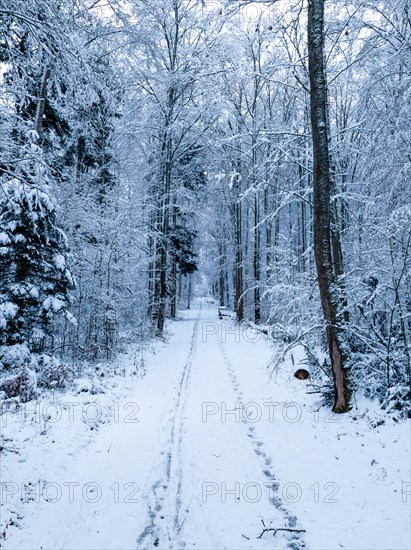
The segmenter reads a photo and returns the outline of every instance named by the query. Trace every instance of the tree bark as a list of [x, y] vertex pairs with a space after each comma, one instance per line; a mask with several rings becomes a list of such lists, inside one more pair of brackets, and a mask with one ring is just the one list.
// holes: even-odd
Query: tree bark
[[190, 309], [191, 307], [192, 286], [192, 275], [190, 272], [189, 277], [188, 289], [187, 300], [187, 309]]
[[261, 319], [260, 290], [260, 250], [259, 207], [259, 199], [257, 190], [255, 188], [254, 207], [254, 239], [253, 262], [254, 288], [254, 320], [256, 324], [259, 324]]
[[235, 178], [235, 240], [236, 244], [235, 261], [235, 293], [234, 304], [236, 313], [237, 321], [242, 321], [244, 317], [243, 300], [243, 258], [242, 228], [242, 207], [240, 197], [240, 173], [239, 171]]
[[[174, 246], [172, 252], [172, 256], [171, 260], [172, 264], [171, 269], [171, 276], [170, 287], [171, 299], [170, 314], [171, 318], [176, 318], [177, 312], [177, 252]], [[173, 206], [172, 213], [172, 220], [174, 231], [177, 226], [177, 213], [176, 208], [177, 207]]]
[[43, 73], [39, 94], [38, 103], [36, 112], [35, 123], [35, 129], [40, 136], [42, 128], [45, 109], [47, 97], [47, 89], [49, 80], [51, 75], [51, 71], [50, 67], [46, 67]]
[[266, 220], [265, 227], [266, 249], [266, 282], [267, 286], [271, 281], [272, 269], [272, 222], [268, 219], [269, 211], [269, 189], [267, 185], [264, 191], [264, 216]]
[[160, 220], [161, 233], [158, 239], [158, 248], [157, 257], [159, 265], [159, 281], [158, 288], [156, 292], [156, 298], [158, 302], [157, 313], [157, 329], [160, 334], [163, 334], [165, 319], [168, 291], [167, 278], [167, 272], [169, 249], [170, 209], [173, 165], [172, 160], [172, 137], [170, 129], [174, 105], [175, 93], [174, 88], [171, 88], [168, 93], [168, 111], [165, 123], [165, 127], [162, 156], [161, 174], [162, 188], [160, 188], [160, 193], [162, 205], [161, 212], [161, 222]]
[[223, 253], [223, 247], [221, 243], [219, 245], [219, 298], [220, 306], [225, 306], [225, 269], [224, 269], [226, 261], [225, 257]]
[[332, 369], [334, 381], [335, 399], [333, 410], [338, 413], [348, 412], [349, 408], [349, 394], [345, 364], [347, 357], [348, 349], [344, 344], [342, 332], [338, 325], [341, 320], [341, 304], [332, 252], [332, 230], [331, 226], [332, 214], [331, 198], [333, 185], [330, 163], [329, 138], [327, 119], [327, 89], [324, 60], [324, 8], [325, 0], [308, 0], [308, 46], [310, 89], [311, 119], [313, 150], [314, 249], [319, 287]]

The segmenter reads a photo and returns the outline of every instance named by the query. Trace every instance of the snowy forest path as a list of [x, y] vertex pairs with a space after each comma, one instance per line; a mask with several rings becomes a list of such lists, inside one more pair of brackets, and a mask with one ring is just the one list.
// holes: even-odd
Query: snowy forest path
[[[162, 451], [161, 455], [165, 455], [165, 465], [166, 475], [152, 484], [150, 494], [146, 496], [147, 506], [149, 513], [150, 521], [138, 538], [138, 548], [157, 547], [161, 545], [161, 540], [168, 539], [168, 545], [175, 546], [181, 529], [181, 522], [180, 518], [181, 502], [182, 468], [183, 469], [181, 453], [184, 423], [184, 411], [193, 360], [196, 348], [198, 328], [201, 311], [201, 305], [199, 313], [193, 328], [187, 360], [182, 371], [181, 377], [176, 390], [175, 403], [170, 410], [170, 438], [167, 452]], [[167, 513], [162, 509], [166, 503]], [[165, 526], [166, 532], [162, 532]]]
[[[234, 539], [238, 548], [273, 548], [273, 536], [257, 539], [263, 530], [262, 520], [268, 528], [274, 524], [281, 531], [274, 540], [278, 548], [304, 548], [300, 533], [295, 532], [296, 518], [290, 515], [275, 493], [276, 483], [271, 461], [263, 446], [263, 442], [254, 435], [254, 428], [239, 414], [243, 399], [235, 375], [235, 368], [228, 358], [228, 349], [237, 343], [238, 327], [218, 320], [216, 306], [200, 302], [199, 309], [195, 308], [183, 322], [193, 326], [186, 361], [169, 410], [169, 438], [160, 452], [164, 463], [156, 469], [149, 493], [146, 497], [147, 507], [147, 523], [138, 539], [138, 548], [209, 548], [228, 548]], [[255, 342], [249, 342], [248, 346], [252, 356], [256, 354]]]
[[[219, 320], [217, 304], [200, 300], [167, 326], [167, 342], [157, 341], [142, 353], [147, 374], [142, 378], [131, 376], [136, 367], [136, 348], [116, 360], [117, 371], [131, 374], [107, 379], [106, 392], [53, 395], [53, 406], [61, 405], [62, 418], [57, 422], [40, 422], [36, 415], [28, 415], [29, 421], [10, 415], [3, 426], [11, 437], [20, 436], [15, 453], [7, 453], [1, 463], [2, 482], [9, 480], [22, 489], [7, 497], [6, 506], [0, 506], [0, 514], [16, 518], [21, 527], [11, 526], [6, 540], [1, 540], [2, 549], [39, 549], [94, 550], [179, 549], [358, 548], [378, 547], [388, 524], [390, 533], [398, 533], [398, 542], [387, 547], [406, 548], [406, 533], [400, 530], [407, 521], [407, 504], [401, 504], [401, 479], [407, 479], [403, 466], [408, 451], [403, 439], [383, 426], [373, 430], [361, 428], [357, 420], [335, 415], [326, 409], [318, 410], [315, 400], [306, 394], [307, 386], [293, 375], [305, 355], [294, 349], [292, 355], [272, 382], [268, 383], [267, 368], [273, 360], [273, 345], [262, 335], [230, 320]], [[83, 418], [99, 409], [106, 412], [99, 423]], [[346, 517], [356, 518], [347, 532]], [[388, 513], [392, 508], [400, 512], [394, 516]], [[348, 435], [354, 428], [355, 438]]]
[[[297, 518], [291, 514], [278, 495], [279, 483], [273, 468], [273, 462], [272, 458], [265, 448], [265, 443], [259, 435], [254, 425], [250, 424], [243, 403], [247, 403], [236, 375], [235, 367], [229, 358], [223, 342], [220, 339], [219, 348], [231, 382], [236, 401], [243, 409], [241, 420], [244, 426], [248, 438], [252, 445], [254, 453], [260, 458], [261, 472], [266, 480], [264, 484], [269, 491], [269, 500], [276, 509], [276, 511], [281, 513], [284, 521], [279, 523], [285, 526], [284, 533], [290, 533], [287, 547], [295, 549], [306, 547], [301, 533], [306, 532], [302, 529], [296, 529], [297, 522]], [[252, 408], [256, 404], [250, 404]], [[249, 407], [250, 403], [245, 406]], [[286, 531], [289, 527], [290, 531]]]
[[[52, 432], [39, 440], [21, 469], [21, 487], [34, 477], [34, 486], [49, 488], [21, 507], [23, 529], [15, 529], [10, 540], [1, 541], [5, 548], [37, 549], [46, 548], [94, 549], [199, 548], [253, 548], [301, 548], [304, 544], [292, 533], [278, 532], [274, 538], [269, 531], [259, 538], [263, 530], [262, 520], [267, 527], [285, 528], [289, 526], [289, 515], [275, 496], [271, 497], [270, 488], [275, 477], [266, 462], [268, 456], [260, 439], [253, 439], [252, 427], [240, 417], [241, 395], [236, 391], [235, 366], [238, 362], [228, 359], [231, 353], [241, 353], [247, 367], [251, 358], [259, 358], [264, 347], [254, 343], [238, 342], [236, 325], [218, 320], [217, 306], [200, 300], [167, 327], [172, 333], [165, 343], [158, 342], [143, 355], [147, 374], [141, 379], [124, 379], [123, 386], [113, 381], [113, 393], [119, 396], [114, 406], [105, 394], [80, 394], [74, 408], [72, 422], [56, 424]], [[87, 424], [80, 414], [94, 403], [110, 409], [111, 423]], [[89, 425], [88, 435], [75, 441], [80, 428], [86, 435]], [[253, 377], [254, 368], [247, 371]]]

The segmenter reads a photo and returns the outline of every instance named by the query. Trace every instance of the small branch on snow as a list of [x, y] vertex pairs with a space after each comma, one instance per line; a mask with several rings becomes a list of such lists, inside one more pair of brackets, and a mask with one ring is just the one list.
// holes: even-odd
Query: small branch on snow
[[0, 453], [4, 452], [8, 452], [16, 454], [19, 454], [19, 450], [17, 448], [9, 447], [4, 446], [0, 445]]
[[262, 326], [262, 327], [257, 325], [250, 321], [246, 321], [245, 324], [246, 324], [252, 329], [264, 334], [268, 336], [269, 335], [269, 331], [267, 327]]
[[261, 539], [266, 532], [273, 532], [273, 536], [275, 536], [278, 531], [282, 531], [299, 533], [306, 532], [305, 530], [294, 529], [288, 528], [266, 528], [264, 525], [264, 528], [260, 535], [256, 538]]

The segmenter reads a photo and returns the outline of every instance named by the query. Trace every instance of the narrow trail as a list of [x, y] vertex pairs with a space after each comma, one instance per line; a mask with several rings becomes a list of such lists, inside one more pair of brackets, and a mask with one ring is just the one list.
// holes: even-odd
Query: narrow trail
[[[260, 459], [262, 473], [267, 479], [267, 481], [270, 485], [270, 501], [277, 511], [281, 512], [284, 518], [285, 525], [292, 529], [296, 527], [297, 523], [297, 517], [292, 515], [277, 495], [279, 483], [275, 474], [272, 459], [265, 449], [265, 444], [262, 439], [258, 436], [255, 426], [250, 425], [245, 414], [242, 414], [242, 421], [246, 431], [246, 435], [251, 443], [254, 452]], [[228, 357], [224, 346], [220, 340], [219, 348], [230, 379], [237, 402], [240, 404], [244, 404], [244, 396], [242, 392], [236, 375], [235, 368]], [[301, 533], [295, 532], [291, 535], [291, 539], [288, 543], [286, 547], [295, 550], [306, 547]]]
[[[235, 540], [236, 547], [253, 548], [273, 547], [273, 538], [257, 539], [263, 528], [262, 524], [269, 526], [274, 518], [276, 527], [285, 530], [277, 535], [274, 547], [299, 549], [306, 547], [299, 533], [285, 531], [296, 527], [298, 519], [288, 511], [276, 494], [278, 483], [269, 454], [265, 450], [263, 442], [244, 416], [240, 422], [231, 422], [220, 414], [205, 418], [204, 411], [217, 409], [230, 411], [244, 400], [237, 379], [234, 365], [227, 356], [230, 343], [222, 344], [223, 323], [217, 320], [216, 307], [200, 306], [197, 317], [182, 322], [193, 326], [188, 352], [169, 412], [169, 440], [160, 451], [163, 461], [157, 476], [145, 498], [147, 510], [147, 523], [137, 539], [137, 548], [230, 548]], [[266, 488], [266, 492], [257, 500], [244, 494], [244, 488]]]
[[201, 313], [201, 305], [200, 311], [193, 328], [187, 360], [183, 368], [177, 391], [176, 403], [170, 419], [171, 429], [168, 449], [164, 461], [165, 477], [157, 480], [151, 487], [151, 492], [146, 496], [146, 500], [149, 513], [150, 521], [138, 538], [137, 543], [137, 548], [160, 547], [167, 541], [167, 546], [179, 546], [179, 537], [181, 529], [181, 490], [183, 473], [182, 448], [184, 425], [184, 412], [193, 361], [196, 349], [199, 321]]
[[[263, 441], [245, 418], [239, 419], [237, 409], [243, 398], [231, 353], [239, 351], [236, 341], [222, 343], [223, 323], [217, 319], [217, 306], [200, 302], [169, 326], [173, 333], [166, 344], [159, 344], [154, 353], [147, 354], [147, 376], [136, 382], [131, 394], [117, 401], [116, 410], [126, 413], [115, 422], [102, 424], [86, 444], [73, 454], [69, 448], [55, 457], [43, 451], [28, 456], [26, 468], [35, 478], [62, 489], [62, 497], [51, 502], [45, 498], [23, 506], [22, 529], [14, 530], [13, 539], [2, 541], [4, 548], [37, 549], [45, 548], [113, 550], [117, 548], [128, 549], [232, 549], [304, 548], [302, 537], [284, 530], [297, 525], [296, 519], [284, 506], [273, 489], [277, 480], [275, 467]], [[249, 356], [258, 355], [258, 347], [246, 344]], [[130, 410], [139, 412], [135, 422], [128, 421]], [[261, 533], [265, 526], [285, 531]], [[84, 490], [92, 484], [94, 493], [91, 498]], [[73, 498], [68, 496], [68, 485], [73, 487]]]

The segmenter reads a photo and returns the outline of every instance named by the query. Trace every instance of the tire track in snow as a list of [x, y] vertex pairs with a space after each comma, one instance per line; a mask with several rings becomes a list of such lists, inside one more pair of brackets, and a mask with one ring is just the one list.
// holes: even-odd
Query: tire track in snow
[[188, 510], [184, 510], [184, 515], [182, 519], [182, 500], [181, 496], [183, 475], [182, 448], [185, 418], [184, 412], [188, 394], [188, 388], [191, 377], [192, 366], [197, 346], [197, 337], [202, 308], [200, 303], [200, 310], [193, 329], [188, 356], [182, 372], [178, 387], [176, 402], [171, 422], [171, 429], [168, 449], [165, 455], [165, 478], [157, 480], [152, 486], [150, 494], [146, 497], [147, 501], [148, 515], [151, 521], [144, 529], [137, 539], [137, 548], [164, 548], [165, 539], [168, 541], [168, 547], [184, 548], [184, 544], [180, 539], [181, 530]]
[[[262, 464], [262, 475], [272, 484], [272, 489], [270, 497], [270, 501], [275, 508], [280, 512], [284, 519], [285, 527], [292, 529], [297, 528], [297, 518], [291, 515], [283, 503], [280, 497], [275, 494], [278, 490], [279, 483], [273, 470], [271, 457], [264, 449], [265, 446], [263, 441], [257, 437], [255, 427], [250, 425], [244, 414], [242, 416], [242, 422], [245, 426], [247, 431], [246, 433], [249, 440], [253, 444], [253, 449]], [[244, 399], [237, 377], [235, 369], [228, 356], [221, 341], [219, 340], [219, 349], [226, 367], [227, 373], [232, 385], [235, 396], [238, 402], [242, 404]], [[294, 550], [299, 550], [305, 548], [306, 546], [301, 533], [288, 533], [288, 535], [284, 535], [287, 541], [287, 548]]]

